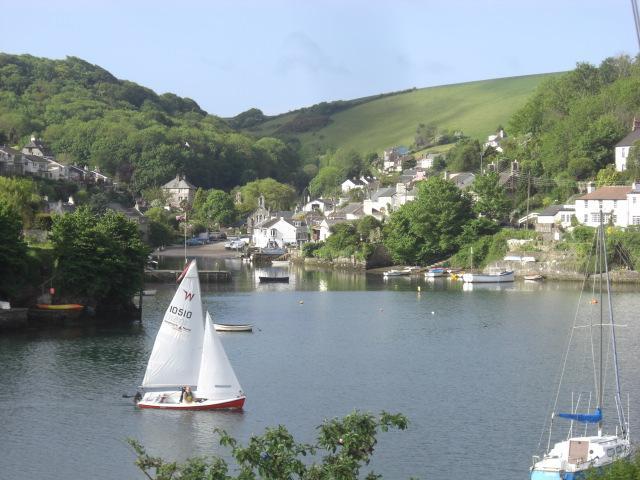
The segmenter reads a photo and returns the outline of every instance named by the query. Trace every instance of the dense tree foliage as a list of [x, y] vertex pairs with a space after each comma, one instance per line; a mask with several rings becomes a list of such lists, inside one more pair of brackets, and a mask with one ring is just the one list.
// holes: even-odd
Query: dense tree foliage
[[475, 213], [481, 216], [497, 222], [502, 222], [508, 218], [511, 202], [507, 196], [503, 187], [499, 185], [499, 175], [493, 171], [485, 175], [481, 175], [476, 178], [471, 188], [475, 198], [474, 205], [474, 209]]
[[[223, 430], [216, 428], [222, 446], [229, 447], [236, 465], [230, 468], [226, 460], [218, 456], [211, 458], [192, 458], [181, 464], [149, 455], [138, 441], [129, 440], [137, 455], [136, 465], [150, 480], [253, 480], [257, 479], [272, 480], [294, 479], [307, 480], [355, 480], [360, 477], [360, 471], [371, 461], [379, 431], [386, 432], [391, 428], [405, 430], [409, 421], [401, 414], [390, 414], [384, 411], [378, 416], [356, 411], [341, 419], [326, 420], [319, 427], [316, 441], [312, 444], [298, 443], [284, 426], [269, 428], [261, 435], [252, 435], [245, 447]], [[383, 478], [371, 471], [364, 478], [373, 480]]]
[[0, 197], [0, 300], [13, 299], [16, 294], [19, 287], [23, 282], [27, 267], [26, 258], [27, 247], [22, 238], [22, 224], [21, 215], [14, 205]]
[[481, 146], [478, 141], [467, 138], [463, 138], [456, 143], [449, 151], [446, 157], [447, 169], [452, 172], [466, 172], [478, 170], [480, 165], [481, 151]]
[[[255, 179], [270, 176], [282, 181], [293, 181], [299, 168], [297, 154], [280, 140], [265, 138], [258, 140], [235, 132], [221, 119], [207, 114], [193, 100], [170, 94], [159, 95], [148, 89], [127, 81], [118, 80], [105, 70], [75, 57], [69, 57], [65, 60], [48, 60], [25, 55], [0, 54], [0, 135], [13, 145], [25, 144], [33, 133], [44, 139], [57, 157], [70, 162], [97, 167], [137, 191], [163, 184], [178, 172], [184, 173], [200, 187], [228, 189]], [[245, 122], [257, 112], [243, 116]]]
[[262, 194], [265, 199], [265, 206], [271, 210], [290, 210], [294, 205], [296, 198], [296, 191], [292, 186], [278, 182], [271, 178], [266, 178], [247, 183], [236, 191], [240, 191], [241, 203], [237, 207], [238, 211], [243, 214], [247, 214], [257, 208], [259, 198]]
[[37, 192], [37, 185], [32, 181], [27, 179], [0, 177], [0, 201], [2, 201], [14, 210], [19, 213], [22, 222], [26, 229], [30, 227], [35, 213], [40, 205], [41, 199]]
[[338, 258], [348, 258], [353, 256], [359, 260], [366, 260], [373, 251], [373, 245], [381, 243], [382, 239], [382, 223], [372, 216], [366, 216], [359, 220], [341, 222], [336, 224], [331, 227], [331, 235], [323, 242], [319, 242], [315, 244], [310, 244], [304, 251], [305, 256], [318, 258], [326, 260], [332, 260]]
[[195, 218], [202, 222], [208, 227], [213, 227], [228, 226], [236, 220], [237, 213], [231, 196], [225, 192], [220, 190], [213, 189], [208, 191], [204, 200], [197, 208], [194, 205], [194, 214]]
[[598, 68], [582, 62], [572, 71], [562, 76], [550, 78], [543, 83], [527, 104], [512, 117], [508, 130], [511, 136], [509, 141], [505, 143], [505, 156], [518, 159], [526, 170], [538, 175], [545, 175], [552, 178], [566, 171], [574, 178], [580, 179], [593, 178], [598, 171], [614, 161], [614, 146], [631, 128], [632, 120], [640, 110], [640, 67], [639, 60], [621, 56], [604, 60]]
[[110, 210], [102, 215], [95, 215], [89, 208], [81, 207], [73, 213], [55, 217], [50, 237], [53, 244], [57, 267], [55, 273], [54, 282], [63, 298], [92, 302], [99, 306], [128, 305], [133, 294], [141, 289], [143, 281], [143, 271], [147, 254], [147, 248], [141, 241], [136, 224], [130, 221], [123, 215]]
[[385, 228], [385, 245], [397, 263], [426, 264], [440, 259], [456, 250], [464, 227], [473, 218], [472, 201], [466, 193], [460, 191], [454, 184], [439, 177], [433, 177], [418, 184], [418, 194], [415, 201], [404, 204], [392, 214]]

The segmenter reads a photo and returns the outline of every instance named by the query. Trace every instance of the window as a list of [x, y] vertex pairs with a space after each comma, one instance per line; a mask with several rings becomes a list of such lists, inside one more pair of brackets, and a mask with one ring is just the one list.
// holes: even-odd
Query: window
[[591, 216], [591, 221], [594, 223], [599, 223], [600, 221], [600, 214], [598, 213], [592, 213]]
[[636, 204], [636, 196], [633, 196], [632, 199], [632, 203], [635, 204]]
[[617, 208], [617, 200], [614, 200], [613, 203], [613, 207], [614, 209]]
[[606, 452], [607, 456], [612, 457], [613, 457], [614, 453], [615, 453], [615, 449], [613, 448], [608, 448]]
[[278, 232], [277, 229], [270, 229], [270, 236], [272, 237], [276, 237]]
[[640, 225], [640, 216], [633, 216], [632, 219], [632, 224], [635, 225]]
[[599, 209], [602, 209], [603, 207], [603, 201], [601, 200], [600, 199], [598, 205]]
[[616, 448], [616, 453], [618, 454], [622, 453], [622, 446], [618, 445]]
[[588, 221], [588, 214], [584, 214], [584, 223], [587, 223]]

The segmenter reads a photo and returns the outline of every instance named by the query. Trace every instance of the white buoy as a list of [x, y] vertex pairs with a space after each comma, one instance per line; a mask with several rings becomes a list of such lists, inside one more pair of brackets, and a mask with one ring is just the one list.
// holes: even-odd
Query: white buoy
[[421, 290], [421, 286], [418, 286], [417, 289], [418, 292], [422, 291]]
[[300, 299], [299, 304], [304, 304], [304, 302], [305, 301], [301, 300]]
[[433, 311], [430, 313], [433, 315], [435, 315], [435, 312]]

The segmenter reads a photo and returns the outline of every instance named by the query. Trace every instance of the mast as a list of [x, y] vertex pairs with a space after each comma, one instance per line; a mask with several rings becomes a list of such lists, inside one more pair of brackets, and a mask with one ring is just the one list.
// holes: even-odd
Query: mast
[[604, 229], [602, 227], [602, 237], [604, 256], [604, 264], [606, 275], [606, 281], [609, 317], [611, 328], [611, 337], [616, 385], [615, 401], [618, 418], [622, 432], [623, 438], [626, 434], [626, 422], [621, 402], [620, 380], [619, 373], [619, 369], [617, 353], [617, 347], [615, 329], [615, 325], [612, 306], [610, 281], [608, 265], [608, 261], [606, 255], [606, 251], [604, 243], [605, 239]]
[[[603, 291], [602, 287], [603, 267], [603, 256], [606, 256], [604, 244], [604, 234], [603, 213], [600, 209], [600, 224], [598, 230], [596, 261], [599, 274], [599, 288], [600, 296], [599, 300], [600, 312], [600, 340], [599, 363], [599, 376], [598, 399], [598, 408], [602, 410], [604, 402], [603, 397], [603, 314]], [[598, 435], [602, 437], [603, 426], [603, 422], [601, 418], [598, 424]], [[608, 283], [608, 271], [607, 273], [607, 285]]]

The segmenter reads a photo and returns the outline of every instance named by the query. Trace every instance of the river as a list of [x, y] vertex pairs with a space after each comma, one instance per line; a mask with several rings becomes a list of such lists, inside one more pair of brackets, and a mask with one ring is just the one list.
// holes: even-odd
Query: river
[[[199, 267], [232, 269], [233, 283], [202, 286], [205, 305], [219, 323], [254, 323], [255, 332], [221, 335], [228, 355], [248, 398], [243, 412], [169, 412], [137, 409], [122, 393], [134, 393], [142, 378], [155, 335], [176, 285], [148, 286], [159, 290], [155, 297], [145, 297], [142, 321], [116, 327], [90, 326], [0, 336], [0, 419], [3, 425], [0, 446], [0, 478], [44, 478], [143, 479], [134, 465], [134, 454], [125, 441], [129, 436], [142, 442], [152, 454], [174, 459], [226, 451], [218, 446], [212, 429], [221, 427], [240, 440], [279, 424], [286, 425], [299, 441], [312, 441], [321, 420], [360, 410], [402, 412], [411, 420], [408, 431], [381, 433], [372, 463], [368, 467], [390, 479], [417, 478], [490, 478], [494, 480], [525, 479], [554, 395], [558, 371], [580, 291], [575, 283], [517, 283], [507, 287], [489, 286], [467, 290], [460, 283], [398, 277], [387, 280], [371, 275], [291, 268], [291, 283], [260, 285], [256, 275], [288, 271], [275, 269], [253, 270], [235, 260], [202, 259]], [[617, 322], [628, 325], [617, 332], [624, 392], [631, 396], [632, 427], [640, 407], [640, 380], [636, 374], [640, 352], [638, 309], [640, 298], [635, 287], [616, 286]]]

